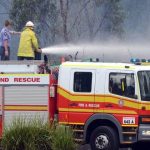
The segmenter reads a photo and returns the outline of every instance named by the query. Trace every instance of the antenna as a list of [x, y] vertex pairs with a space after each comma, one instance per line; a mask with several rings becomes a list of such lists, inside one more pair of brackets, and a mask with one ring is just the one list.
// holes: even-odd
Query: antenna
[[104, 61], [104, 54], [103, 52], [102, 57], [103, 63]]
[[67, 55], [70, 57], [71, 61], [73, 61], [73, 59], [72, 55]]
[[77, 51], [75, 55], [75, 58], [74, 58], [76, 62], [77, 56], [79, 52]]
[[83, 48], [83, 54], [82, 58], [83, 60], [85, 56], [85, 52]]

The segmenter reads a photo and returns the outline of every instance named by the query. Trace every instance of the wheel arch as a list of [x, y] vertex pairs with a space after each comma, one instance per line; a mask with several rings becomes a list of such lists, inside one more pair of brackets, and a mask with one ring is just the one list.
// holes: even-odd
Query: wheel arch
[[91, 116], [86, 122], [84, 128], [84, 141], [88, 143], [89, 143], [89, 141], [92, 131], [99, 126], [105, 125], [111, 127], [112, 127], [117, 131], [119, 138], [120, 144], [123, 141], [122, 128], [119, 122], [113, 115], [109, 114], [95, 114]]

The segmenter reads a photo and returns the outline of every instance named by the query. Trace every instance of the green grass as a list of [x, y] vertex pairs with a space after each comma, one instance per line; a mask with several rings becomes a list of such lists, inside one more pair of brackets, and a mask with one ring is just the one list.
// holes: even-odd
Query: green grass
[[28, 121], [25, 120], [27, 119], [21, 119], [19, 118], [14, 120], [12, 124], [6, 128], [5, 127], [4, 133], [2, 139], [2, 146], [3, 150], [75, 150], [75, 146], [76, 148], [73, 138], [73, 133], [69, 127], [63, 126], [62, 126], [55, 124], [44, 123], [43, 119], [39, 118], [36, 117], [35, 119]]
[[42, 150], [51, 150], [51, 135], [53, 130], [50, 129], [50, 125], [49, 127], [48, 124], [44, 124], [42, 120], [38, 119], [37, 118], [29, 122], [25, 121], [25, 119], [22, 119], [18, 118], [20, 119], [15, 119], [11, 125], [5, 129], [4, 134], [2, 138], [2, 144], [3, 150]]
[[73, 139], [73, 133], [71, 129], [69, 127], [63, 126], [59, 125], [61, 126], [57, 126], [52, 137], [52, 149], [55, 150], [75, 150], [76, 148], [76, 146]]

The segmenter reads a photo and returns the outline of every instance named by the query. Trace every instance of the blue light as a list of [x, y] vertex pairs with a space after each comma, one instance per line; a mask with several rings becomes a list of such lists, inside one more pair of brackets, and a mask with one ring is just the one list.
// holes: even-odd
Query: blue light
[[134, 58], [133, 58], [129, 61], [132, 63], [139, 63], [140, 61], [140, 59]]

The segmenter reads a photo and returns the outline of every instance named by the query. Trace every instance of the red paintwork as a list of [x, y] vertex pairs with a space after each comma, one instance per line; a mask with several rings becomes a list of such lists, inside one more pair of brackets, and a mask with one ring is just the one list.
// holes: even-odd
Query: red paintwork
[[2, 136], [3, 128], [2, 115], [0, 117], [0, 139]]
[[[49, 90], [48, 94], [49, 100], [48, 106], [49, 105], [48, 109], [49, 107], [49, 117], [50, 121], [53, 121], [54, 120], [54, 116], [57, 110], [57, 89], [56, 84], [57, 86], [57, 81], [52, 73], [50, 76], [50, 84], [48, 92]], [[50, 86], [54, 86], [55, 88], [55, 97], [50, 97]]]
[[[94, 110], [96, 114], [96, 110], [104, 110], [108, 111], [111, 110], [118, 111], [116, 110], [123, 111], [134, 111], [136, 114], [127, 115], [129, 114], [110, 113], [121, 123], [119, 124], [123, 125], [123, 117], [134, 117], [135, 119], [135, 124], [133, 125], [138, 125], [139, 109], [132, 108], [132, 105], [131, 107], [121, 106], [117, 105], [119, 104], [114, 104], [114, 103], [110, 101], [109, 103], [107, 101], [106, 103], [104, 98], [103, 97], [104, 101], [103, 102], [88, 102], [88, 100], [83, 102], [79, 101], [81, 100], [73, 102], [69, 100], [69, 97], [67, 98], [64, 97], [58, 93], [58, 108], [60, 109], [59, 114], [59, 122], [63, 122], [67, 123], [68, 121], [68, 124], [72, 123], [77, 124], [75, 123], [80, 123], [84, 125], [86, 122], [90, 117], [90, 116], [94, 114]], [[81, 102], [83, 104], [89, 105], [90, 104], [99, 104], [99, 107], [97, 108], [84, 107], [80, 107]], [[64, 108], [73, 109], [77, 110], [77, 112], [66, 111], [62, 111], [60, 110]], [[109, 104], [110, 104], [113, 106], [111, 107], [105, 107]], [[88, 109], [92, 110], [90, 112], [86, 112], [86, 110], [90, 110]], [[145, 111], [145, 114], [149, 112], [150, 111]], [[102, 98], [102, 96], [99, 97]], [[126, 101], [125, 98], [124, 101]]]

